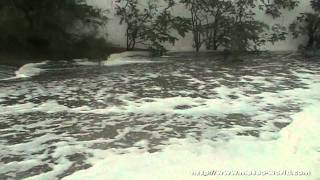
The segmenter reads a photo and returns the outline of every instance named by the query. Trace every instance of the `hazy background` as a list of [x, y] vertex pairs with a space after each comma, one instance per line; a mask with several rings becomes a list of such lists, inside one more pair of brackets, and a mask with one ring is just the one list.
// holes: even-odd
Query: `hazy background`
[[[119, 19], [112, 14], [116, 13], [114, 11], [113, 4], [112, 0], [87, 0], [89, 4], [105, 9], [107, 9], [110, 11], [109, 15], [110, 19], [109, 23], [103, 28], [101, 28], [101, 35], [103, 36], [107, 35], [108, 40], [116, 46], [125, 47], [125, 41], [126, 43], [125, 34], [125, 25], [119, 25]], [[308, 0], [304, 0], [300, 2], [300, 6], [295, 9], [291, 11], [282, 10], [283, 13], [281, 17], [276, 19], [275, 20], [261, 12], [257, 13], [258, 19], [261, 19], [268, 24], [271, 25], [278, 23], [287, 27], [293, 22], [300, 13], [304, 12], [311, 11], [310, 3]], [[295, 50], [298, 48], [299, 44], [303, 43], [305, 39], [302, 37], [298, 39], [293, 39], [290, 34], [286, 41], [283, 41], [273, 44], [270, 43], [261, 49], [267, 50], [278, 51]], [[168, 45], [167, 48], [172, 51], [186, 51], [193, 50], [192, 45], [192, 36], [190, 32], [186, 37], [176, 42], [175, 46]], [[184, 7], [178, 7], [175, 11], [177, 15], [182, 15], [180, 16], [186, 15], [187, 11], [184, 11]]]

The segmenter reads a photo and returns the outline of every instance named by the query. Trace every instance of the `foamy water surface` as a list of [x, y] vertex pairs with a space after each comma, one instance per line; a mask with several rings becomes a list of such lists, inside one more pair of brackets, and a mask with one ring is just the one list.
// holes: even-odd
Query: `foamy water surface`
[[[212, 54], [177, 54], [155, 59], [149, 57], [137, 55], [133, 58], [116, 56], [109, 62], [92, 62], [85, 60], [46, 62], [25, 65], [19, 69], [9, 69], [0, 65], [0, 118], [0, 179], [162, 179], [202, 179], [192, 173], [196, 171], [207, 170], [296, 170], [310, 172], [311, 176], [298, 176], [280, 177], [276, 176], [248, 177], [237, 177], [237, 179], [315, 179], [320, 178], [320, 90], [320, 61], [290, 53], [244, 55], [241, 62], [225, 62], [223, 56]], [[232, 176], [202, 177], [204, 178], [227, 179], [236, 179]]]

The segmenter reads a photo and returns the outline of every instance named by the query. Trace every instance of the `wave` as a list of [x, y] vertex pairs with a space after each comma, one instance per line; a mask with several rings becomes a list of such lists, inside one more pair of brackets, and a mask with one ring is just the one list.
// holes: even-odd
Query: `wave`
[[43, 61], [45, 62], [37, 63], [29, 63], [22, 66], [17, 70], [16, 71], [12, 70], [12, 73], [11, 71], [10, 76], [8, 76], [5, 78], [0, 79], [1, 81], [5, 81], [12, 80], [28, 78], [38, 75], [45, 70], [39, 67], [48, 63], [48, 61]]
[[48, 63], [47, 61], [43, 61], [45, 62], [37, 63], [32, 63], [26, 64], [21, 67], [20, 68], [20, 69], [15, 72], [16, 76], [16, 78], [26, 78], [38, 75], [43, 71], [40, 67], [42, 65], [44, 65]]
[[129, 64], [146, 63], [154, 63], [165, 62], [163, 61], [159, 61], [151, 60], [151, 53], [147, 51], [126, 51], [126, 52], [114, 54], [111, 54], [107, 60], [102, 62], [102, 65], [107, 66], [117, 66]]
[[74, 59], [73, 62], [73, 64], [81, 66], [98, 66], [99, 64], [99, 62], [89, 61], [89, 59]]

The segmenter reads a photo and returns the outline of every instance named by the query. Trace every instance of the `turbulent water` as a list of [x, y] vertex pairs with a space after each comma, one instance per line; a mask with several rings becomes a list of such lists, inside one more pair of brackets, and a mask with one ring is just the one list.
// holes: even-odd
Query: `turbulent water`
[[[308, 176], [266, 177], [284, 179], [320, 179], [320, 135], [320, 61], [316, 58], [308, 58], [295, 54], [288, 53], [247, 55], [240, 58], [244, 61], [232, 61], [232, 58], [213, 54], [203, 54], [197, 55], [186, 53], [151, 59], [137, 56], [126, 58], [126, 62], [134, 59], [133, 63], [123, 63], [121, 55], [109, 65], [104, 62], [97, 63], [84, 60], [76, 60], [72, 62], [59, 61], [28, 64], [19, 69], [7, 66], [0, 66], [0, 179], [180, 179], [200, 179], [194, 175], [194, 171], [227, 170], [262, 171], [287, 170], [311, 172]], [[235, 179], [231, 176], [216, 176], [215, 179]], [[247, 177], [243, 179], [258, 178], [254, 176]]]

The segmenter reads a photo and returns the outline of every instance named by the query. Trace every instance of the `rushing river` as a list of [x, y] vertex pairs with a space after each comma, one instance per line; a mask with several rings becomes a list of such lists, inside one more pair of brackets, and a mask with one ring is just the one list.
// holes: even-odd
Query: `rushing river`
[[[134, 57], [135, 63], [120, 63], [130, 62], [130, 58], [118, 58], [112, 66], [102, 62], [98, 63], [83, 60], [47, 62], [26, 65], [20, 68], [0, 65], [0, 179], [178, 179], [199, 179], [195, 172], [217, 170], [269, 171], [284, 170], [301, 171], [312, 173], [305, 176], [269, 177], [265, 179], [320, 179], [320, 61], [316, 58], [307, 58], [297, 54], [285, 53], [250, 55], [241, 57], [242, 61], [233, 62], [230, 58], [212, 54], [200, 54], [184, 53], [160, 58]], [[234, 179], [234, 176], [216, 176], [217, 179]], [[253, 176], [237, 178], [249, 179], [258, 177]]]

